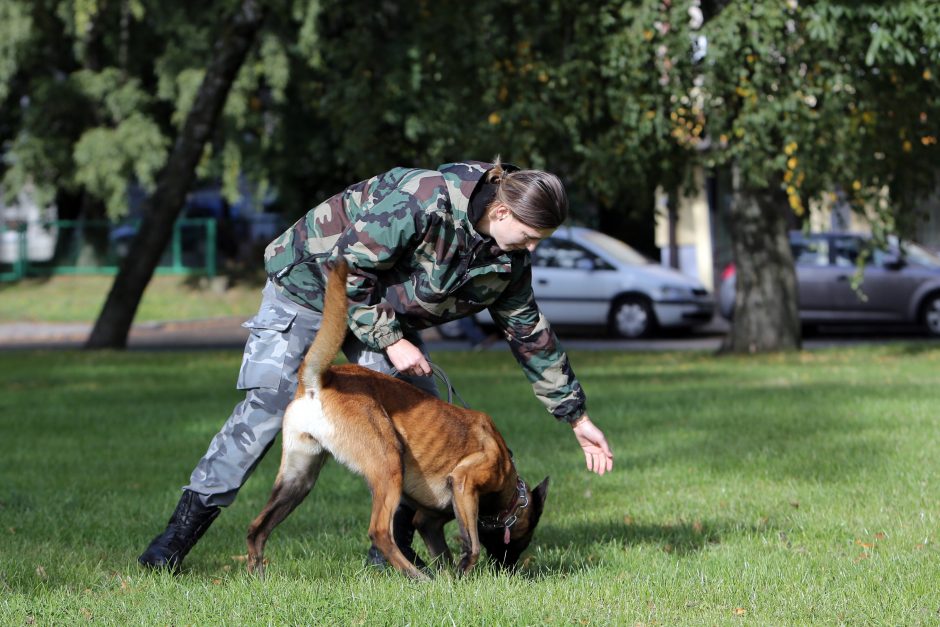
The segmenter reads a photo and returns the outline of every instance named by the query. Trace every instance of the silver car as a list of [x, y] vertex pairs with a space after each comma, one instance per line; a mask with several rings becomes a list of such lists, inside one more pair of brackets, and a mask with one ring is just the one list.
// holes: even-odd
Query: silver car
[[[541, 310], [553, 325], [588, 326], [605, 327], [612, 336], [630, 338], [649, 336], [656, 329], [689, 328], [709, 322], [713, 315], [715, 303], [712, 296], [699, 281], [649, 260], [623, 242], [597, 231], [581, 227], [562, 227], [538, 245], [532, 256], [534, 293]], [[484, 324], [492, 321], [485, 312], [478, 317]]]
[[[797, 230], [789, 235], [797, 274], [800, 320], [807, 325], [836, 324], [881, 324], [885, 323], [922, 325], [931, 336], [940, 336], [940, 257], [911, 242], [899, 243], [896, 238], [889, 239], [887, 248], [877, 248], [869, 236], [849, 233], [827, 233], [805, 234]], [[732, 265], [722, 273], [722, 283], [719, 289], [719, 312], [729, 320], [733, 317], [735, 294], [735, 273]], [[855, 287], [859, 256], [865, 254], [860, 284]]]

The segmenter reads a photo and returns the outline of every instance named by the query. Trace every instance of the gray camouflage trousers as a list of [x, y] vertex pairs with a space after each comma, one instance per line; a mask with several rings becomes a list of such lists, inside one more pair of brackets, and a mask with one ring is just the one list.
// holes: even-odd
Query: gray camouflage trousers
[[[237, 405], [221, 429], [213, 438], [206, 453], [193, 471], [186, 489], [197, 493], [205, 506], [227, 506], [233, 502], [239, 490], [273, 443], [280, 430], [285, 409], [292, 399], [298, 383], [297, 374], [303, 358], [321, 325], [322, 317], [320, 313], [295, 303], [281, 293], [282, 288], [269, 281], [262, 292], [262, 301], [258, 314], [242, 325], [250, 330], [237, 382], [238, 389], [246, 390], [246, 398]], [[350, 333], [341, 349], [349, 361], [388, 375], [395, 370], [383, 352], [372, 351]], [[436, 385], [431, 377], [398, 376], [429, 393], [438, 397]], [[410, 338], [422, 351], [426, 352], [419, 338]]]

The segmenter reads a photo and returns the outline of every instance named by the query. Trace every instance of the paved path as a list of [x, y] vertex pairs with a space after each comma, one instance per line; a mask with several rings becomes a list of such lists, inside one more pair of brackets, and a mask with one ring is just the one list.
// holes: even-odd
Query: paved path
[[[200, 320], [134, 324], [127, 345], [132, 349], [156, 350], [203, 349], [241, 349], [247, 337], [247, 330], [240, 326], [244, 319], [239, 317]], [[723, 323], [717, 322], [695, 333], [645, 340], [613, 340], [596, 333], [561, 334], [566, 348], [596, 350], [717, 350], [726, 327]], [[21, 349], [75, 349], [81, 347], [91, 330], [91, 323], [45, 323], [17, 322], [13, 323], [0, 323], [0, 350]], [[434, 329], [424, 332], [424, 338], [430, 350], [461, 350], [469, 348], [466, 342], [442, 339]], [[503, 350], [505, 345], [498, 341], [488, 350]]]
[[[153, 350], [230, 349], [241, 350], [247, 337], [247, 330], [240, 325], [245, 320], [241, 316], [200, 320], [140, 323], [133, 326], [128, 343], [130, 349]], [[717, 351], [728, 328], [727, 323], [717, 317], [712, 323], [693, 332], [671, 334], [667, 336], [641, 340], [619, 340], [608, 338], [597, 332], [567, 331], [559, 333], [566, 348], [584, 350], [652, 351], [683, 350]], [[45, 323], [17, 322], [13, 323], [0, 323], [0, 350], [35, 349], [76, 349], [82, 346], [91, 329], [90, 323]], [[804, 349], [813, 349], [861, 344], [904, 342], [924, 342], [940, 349], [940, 340], [927, 338], [917, 330], [901, 328], [873, 333], [867, 329], [831, 329], [825, 334], [804, 339]], [[465, 350], [469, 348], [466, 342], [442, 339], [433, 328], [423, 334], [430, 351], [449, 350]], [[505, 343], [497, 342], [487, 350], [505, 350]]]

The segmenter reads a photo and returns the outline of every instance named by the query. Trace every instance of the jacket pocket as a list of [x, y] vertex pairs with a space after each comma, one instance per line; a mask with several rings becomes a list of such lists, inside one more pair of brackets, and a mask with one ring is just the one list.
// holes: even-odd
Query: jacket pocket
[[267, 305], [257, 315], [243, 324], [250, 332], [237, 382], [237, 389], [269, 388], [278, 389], [281, 380], [289, 347], [289, 332], [297, 314], [276, 305]]

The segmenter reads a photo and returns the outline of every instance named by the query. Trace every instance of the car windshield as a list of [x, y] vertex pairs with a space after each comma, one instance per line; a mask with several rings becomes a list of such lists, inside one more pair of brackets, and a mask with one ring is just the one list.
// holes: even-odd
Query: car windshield
[[599, 232], [593, 231], [582, 231], [580, 234], [581, 239], [600, 249], [610, 257], [619, 262], [631, 265], [647, 265], [653, 262], [623, 242], [614, 238]]
[[936, 268], [940, 268], [940, 256], [934, 254], [918, 245], [908, 241], [903, 243], [901, 247], [904, 255], [910, 262], [929, 267]]

